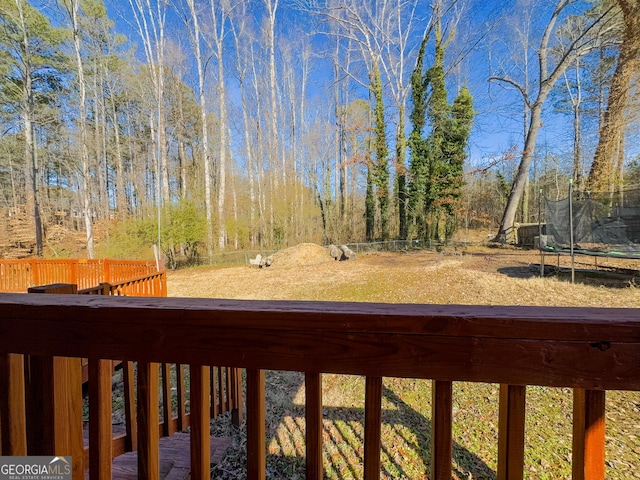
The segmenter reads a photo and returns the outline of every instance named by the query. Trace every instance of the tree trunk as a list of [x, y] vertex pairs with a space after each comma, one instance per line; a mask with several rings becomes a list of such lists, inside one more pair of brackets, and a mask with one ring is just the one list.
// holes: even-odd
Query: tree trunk
[[82, 189], [84, 218], [86, 234], [87, 255], [90, 259], [94, 258], [94, 242], [92, 224], [91, 199], [90, 191], [91, 183], [91, 178], [89, 166], [89, 157], [87, 143], [86, 108], [86, 86], [80, 41], [80, 34], [78, 28], [78, 20], [77, 15], [79, 6], [77, 0], [71, 0], [70, 9], [70, 15], [76, 59], [76, 65], [78, 77], [78, 84], [80, 92], [79, 118], [81, 162], [82, 170]]
[[638, 33], [640, 29], [640, 6], [636, 0], [617, 0], [623, 12], [624, 30], [616, 69], [612, 77], [607, 106], [600, 126], [599, 141], [587, 182], [587, 188], [593, 191], [612, 191], [615, 187], [616, 171], [615, 173], [616, 152], [624, 137], [624, 113], [629, 101], [629, 97], [632, 83], [640, 67], [640, 37]]
[[204, 66], [201, 52], [199, 23], [195, 8], [194, 0], [188, 0], [193, 27], [192, 36], [195, 51], [199, 82], [199, 93], [201, 124], [203, 166], [204, 170], [205, 204], [205, 214], [207, 226], [207, 248], [209, 262], [212, 259], [214, 239], [213, 238], [213, 218], [211, 197], [212, 193], [211, 184], [211, 172], [208, 137], [208, 120], [206, 108], [205, 90], [205, 81]]
[[538, 100], [533, 106], [531, 113], [531, 122], [528, 131], [520, 163], [507, 203], [501, 222], [500, 229], [496, 238], [497, 241], [504, 243], [511, 239], [513, 234], [513, 225], [520, 200], [523, 194], [532, 161], [534, 156], [538, 133], [542, 125], [541, 118], [542, 107], [546, 95], [542, 96], [542, 90]]

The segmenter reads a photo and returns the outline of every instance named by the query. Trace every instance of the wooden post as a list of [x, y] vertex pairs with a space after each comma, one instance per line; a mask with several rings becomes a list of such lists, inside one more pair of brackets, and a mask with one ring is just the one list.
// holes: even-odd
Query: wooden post
[[374, 480], [380, 478], [381, 461], [380, 457], [381, 453], [381, 434], [382, 408], [382, 377], [372, 377], [366, 376], [365, 387], [365, 423], [364, 428], [365, 432], [364, 441], [364, 480]]
[[171, 389], [171, 364], [167, 363], [162, 363], [162, 381], [163, 417], [162, 436], [169, 436], [174, 432], [172, 428], [172, 412]]
[[307, 372], [305, 375], [305, 404], [306, 454], [306, 480], [323, 480], [322, 445], [323, 426], [322, 421], [323, 417], [322, 410], [322, 379], [321, 374]]
[[232, 378], [233, 388], [232, 393], [234, 397], [234, 407], [232, 411], [232, 424], [239, 428], [243, 418], [243, 401], [242, 378], [242, 370], [239, 368], [232, 368]]
[[450, 480], [452, 471], [452, 382], [448, 381], [434, 381], [432, 383], [432, 412], [431, 435], [431, 466], [432, 478], [436, 480]]
[[2, 429], [0, 448], [0, 454], [6, 456], [27, 456], [27, 437], [24, 368], [24, 356], [19, 354], [1, 354], [0, 359], [0, 425]]
[[211, 463], [210, 450], [210, 411], [209, 407], [210, 397], [210, 366], [191, 365], [190, 369], [191, 405], [191, 435], [190, 439], [191, 457], [191, 476], [192, 480], [209, 480], [210, 476]]
[[90, 480], [111, 480], [112, 470], [112, 452], [113, 448], [112, 433], [112, 381], [113, 366], [111, 360], [89, 359], [89, 381], [88, 385], [89, 391], [89, 466]]
[[82, 375], [81, 358], [30, 356], [28, 368], [29, 375], [26, 386], [28, 401], [27, 425], [28, 431], [28, 455], [39, 455], [73, 456], [73, 478], [79, 480], [84, 479], [84, 449], [82, 435]]
[[266, 477], [266, 437], [265, 424], [265, 374], [263, 370], [251, 369], [247, 369], [247, 478], [254, 480], [264, 480]]
[[[28, 455], [39, 455], [72, 456], [73, 480], [84, 480], [84, 449], [82, 433], [82, 367], [80, 358], [30, 356], [25, 368], [29, 373], [26, 388], [28, 399], [27, 417]], [[28, 293], [61, 294], [77, 294], [77, 285], [60, 283], [28, 288]]]
[[588, 390], [577, 388], [574, 389], [572, 470], [573, 480], [604, 480], [605, 474], [605, 391]]
[[498, 444], [498, 480], [522, 480], [524, 469], [524, 446], [525, 424], [526, 386], [504, 385], [500, 385]]
[[126, 433], [125, 442], [125, 450], [129, 452], [137, 450], [138, 441], [137, 440], [137, 426], [135, 390], [134, 373], [134, 363], [130, 361], [125, 361], [123, 365], [124, 400]]
[[184, 384], [185, 376], [185, 366], [181, 364], [176, 364], [177, 397], [177, 413], [178, 417], [177, 422], [177, 427], [178, 431], [182, 432], [187, 427], [185, 419], [186, 415], [185, 398], [185, 388]]
[[148, 480], [159, 480], [159, 407], [158, 403], [159, 395], [159, 367], [158, 363], [138, 362], [138, 406], [137, 410], [138, 428], [138, 477]]

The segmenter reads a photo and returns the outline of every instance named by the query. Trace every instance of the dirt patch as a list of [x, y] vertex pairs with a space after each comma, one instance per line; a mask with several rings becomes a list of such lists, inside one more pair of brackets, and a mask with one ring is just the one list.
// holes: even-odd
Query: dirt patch
[[273, 262], [272, 267], [281, 268], [287, 268], [321, 264], [326, 263], [332, 260], [327, 249], [312, 243], [304, 243], [276, 252], [273, 256]]

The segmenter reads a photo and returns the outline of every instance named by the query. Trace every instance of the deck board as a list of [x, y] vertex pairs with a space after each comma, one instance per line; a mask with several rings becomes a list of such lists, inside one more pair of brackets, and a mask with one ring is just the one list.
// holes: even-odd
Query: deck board
[[[160, 480], [184, 480], [188, 478], [190, 473], [190, 434], [177, 432], [169, 437], [159, 439], [160, 459]], [[137, 452], [130, 452], [114, 458], [112, 472], [112, 480], [137, 480], [137, 465], [138, 457]], [[221, 461], [231, 442], [230, 437], [217, 437], [211, 436], [211, 464], [215, 465]], [[84, 478], [89, 479], [87, 470]]]

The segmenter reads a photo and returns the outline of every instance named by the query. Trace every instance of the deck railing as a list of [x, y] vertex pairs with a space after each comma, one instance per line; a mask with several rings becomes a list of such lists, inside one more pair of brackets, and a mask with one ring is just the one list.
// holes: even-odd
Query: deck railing
[[21, 259], [19, 260], [0, 260], [0, 292], [26, 292], [29, 287], [58, 283], [76, 284], [80, 290], [92, 287], [104, 282], [111, 283], [116, 283], [158, 272], [157, 264], [153, 261], [112, 260], [108, 259]]
[[[307, 479], [322, 479], [322, 372], [366, 376], [364, 443], [364, 479], [380, 478], [382, 377], [433, 379], [431, 479], [450, 479], [452, 468], [452, 381], [501, 383], [497, 478], [511, 480], [523, 478], [525, 402], [525, 385], [574, 387], [573, 479], [604, 479], [605, 459], [604, 446], [605, 390], [640, 390], [640, 309], [402, 305], [160, 298], [154, 299], [108, 297], [0, 294], [0, 321], [2, 454], [19, 455], [27, 451], [26, 445], [22, 355], [59, 356], [64, 363], [71, 357], [90, 357], [90, 418], [91, 446], [89, 454], [91, 478], [110, 478], [111, 452], [102, 446], [111, 433], [110, 378], [104, 372], [106, 359], [125, 359], [138, 361], [139, 478], [158, 479], [158, 361], [191, 365], [191, 463], [193, 480], [209, 479], [209, 452], [208, 365], [224, 364], [246, 369], [247, 475], [250, 480], [265, 478], [265, 370], [289, 370], [305, 372]], [[84, 467], [78, 444], [79, 428], [68, 416], [78, 401], [78, 394], [56, 392], [47, 411], [53, 419], [43, 423], [46, 454], [73, 455], [75, 479], [82, 478]]]

